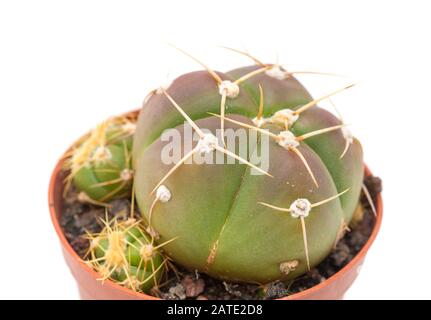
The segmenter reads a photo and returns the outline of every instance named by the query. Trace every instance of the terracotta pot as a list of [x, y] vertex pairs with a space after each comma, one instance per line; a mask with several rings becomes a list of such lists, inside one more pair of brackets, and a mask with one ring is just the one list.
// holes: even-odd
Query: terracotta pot
[[[60, 226], [59, 219], [62, 214], [62, 199], [64, 174], [62, 171], [62, 167], [64, 160], [60, 160], [54, 170], [51, 177], [49, 188], [49, 208], [52, 221], [55, 229], [60, 240], [63, 253], [65, 260], [77, 282], [81, 298], [84, 299], [115, 299], [122, 300], [126, 299], [151, 300], [157, 300], [158, 298], [144, 294], [134, 292], [111, 281], [107, 280], [102, 284], [98, 279], [99, 275], [91, 268], [84, 263], [70, 245], [66, 239]], [[374, 241], [379, 231], [382, 220], [383, 205], [380, 193], [377, 198], [377, 217], [370, 237], [359, 253], [347, 265], [334, 275], [322, 283], [309, 289], [282, 299], [283, 300], [337, 300], [341, 299], [357, 277], [366, 257], [367, 252]], [[372, 174], [366, 166], [366, 175]]]

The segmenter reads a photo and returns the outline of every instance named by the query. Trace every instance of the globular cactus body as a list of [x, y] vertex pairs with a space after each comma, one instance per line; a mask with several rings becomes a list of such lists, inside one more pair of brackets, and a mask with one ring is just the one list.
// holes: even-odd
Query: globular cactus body
[[[316, 106], [307, 90], [293, 77], [277, 66], [263, 65], [246, 67], [223, 73], [202, 71], [189, 73], [176, 79], [165, 92], [154, 93], [146, 102], [140, 114], [134, 139], [133, 158], [137, 202], [147, 222], [151, 214], [151, 226], [160, 236], [161, 240], [179, 238], [165, 246], [164, 251], [176, 262], [190, 269], [195, 269], [220, 279], [263, 284], [278, 280], [295, 278], [320, 262], [328, 255], [336, 242], [344, 225], [348, 224], [358, 202], [363, 175], [362, 149], [358, 141], [345, 134], [341, 121], [327, 111]], [[244, 128], [246, 123], [248, 131], [256, 131], [256, 125], [271, 132], [268, 175], [252, 175], [250, 165], [245, 163], [219, 165], [213, 164], [164, 164], [161, 160], [161, 152], [168, 142], [159, 139], [164, 130], [174, 128], [183, 136], [185, 114], [197, 128], [207, 129], [214, 134], [223, 126], [224, 130]], [[228, 80], [228, 86], [237, 80], [239, 92], [223, 97], [222, 82]], [[169, 191], [169, 197], [161, 201], [156, 192], [163, 181], [162, 187]], [[255, 145], [237, 146], [235, 152], [242, 147], [249, 148], [249, 155], [259, 149], [259, 141]], [[224, 153], [221, 142], [218, 149], [214, 148], [213, 154]], [[225, 108], [220, 109], [222, 99], [226, 100]]]
[[90, 245], [89, 254], [90, 258], [89, 262], [95, 270], [101, 274], [102, 280], [111, 279], [116, 281], [135, 291], [147, 292], [154, 287], [157, 287], [159, 283], [164, 270], [164, 261], [156, 246], [144, 231], [142, 231], [138, 223], [130, 224], [128, 221], [120, 223], [116, 221], [113, 224], [105, 221], [105, 227], [100, 234], [94, 235], [89, 235]]
[[98, 204], [103, 204], [111, 200], [122, 196], [129, 195], [131, 189], [133, 178], [133, 172], [131, 169], [131, 150], [135, 125], [132, 119], [120, 117], [111, 119], [102, 123], [87, 136], [83, 138], [73, 150], [70, 157], [67, 162], [67, 167], [70, 171], [70, 174], [66, 181], [68, 183], [73, 182], [82, 195], [84, 200]]

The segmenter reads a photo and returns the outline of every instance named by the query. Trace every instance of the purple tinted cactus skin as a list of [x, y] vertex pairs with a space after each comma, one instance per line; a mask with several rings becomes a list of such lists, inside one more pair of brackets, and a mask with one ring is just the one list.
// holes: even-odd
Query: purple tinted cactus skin
[[[349, 222], [358, 201], [363, 173], [362, 150], [358, 141], [354, 140], [341, 160], [346, 140], [341, 130], [336, 130], [303, 140], [298, 148], [312, 170], [318, 185], [316, 185], [297, 154], [280, 146], [276, 141], [270, 141], [269, 150], [270, 166], [268, 171], [273, 177], [262, 175], [250, 175], [250, 167], [243, 164], [228, 165], [190, 164], [180, 166], [164, 183], [172, 195], [168, 202], [154, 204], [151, 225], [164, 241], [178, 236], [178, 240], [167, 245], [164, 251], [176, 262], [190, 269], [195, 269], [221, 279], [254, 283], [266, 283], [277, 280], [294, 278], [306, 272], [308, 268], [300, 220], [286, 213], [258, 204], [262, 202], [287, 209], [296, 199], [307, 198], [313, 205], [349, 189], [341, 197], [311, 209], [309, 216], [305, 218], [309, 264], [313, 268], [329, 254], [343, 224]], [[161, 160], [161, 149], [167, 144], [159, 139], [164, 129], [175, 128], [183, 135], [184, 119], [172, 105], [165, 95], [155, 93], [147, 100], [140, 114], [134, 139], [133, 153], [137, 202], [146, 220], [155, 201], [152, 190], [173, 166], [163, 164]], [[264, 91], [264, 117], [270, 117], [277, 111], [288, 108], [294, 110], [311, 101], [311, 96], [295, 78], [290, 76], [283, 80], [277, 79], [265, 73], [260, 73], [241, 83], [238, 98], [227, 99], [226, 117], [252, 125], [259, 109], [259, 83]], [[208, 72], [200, 71], [180, 76], [166, 91], [199, 127], [209, 129], [214, 135], [220, 127], [220, 119], [207, 113], [220, 113], [220, 96], [216, 82]], [[313, 107], [300, 114], [299, 118], [289, 129], [296, 136], [341, 124], [339, 120], [328, 112], [317, 107]], [[252, 66], [234, 70], [225, 74], [217, 73], [222, 79], [234, 80], [260, 67]], [[239, 128], [239, 125], [226, 121], [225, 128]], [[270, 125], [272, 132], [276, 134], [285, 129]], [[296, 266], [286, 271], [285, 265]]]

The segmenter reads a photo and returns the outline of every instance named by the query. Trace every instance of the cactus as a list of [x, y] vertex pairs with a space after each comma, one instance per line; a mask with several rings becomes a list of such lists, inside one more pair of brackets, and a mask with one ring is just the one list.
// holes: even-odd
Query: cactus
[[135, 119], [124, 117], [117, 117], [105, 121], [99, 125], [86, 136], [78, 142], [68, 155], [66, 163], [66, 168], [70, 173], [66, 179], [66, 193], [72, 182], [80, 192], [79, 199], [95, 204], [106, 206], [108, 201], [117, 198], [130, 195], [133, 178], [133, 171], [131, 168], [131, 151], [133, 138], [133, 134], [135, 130]]
[[[351, 85], [315, 100], [294, 76], [295, 72], [289, 72], [279, 65], [265, 64], [252, 57], [256, 65], [239, 68], [225, 73], [215, 72], [196, 59], [206, 70], [189, 73], [179, 77], [167, 89], [161, 88], [152, 92], [144, 104], [139, 117], [134, 138], [133, 159], [137, 203], [152, 232], [158, 235], [161, 241], [179, 238], [165, 246], [164, 252], [177, 263], [189, 269], [195, 269], [219, 279], [260, 284], [296, 278], [314, 267], [328, 255], [351, 219], [359, 198], [364, 171], [361, 145], [349, 132], [343, 122], [328, 111], [317, 106], [319, 102], [351, 87]], [[175, 128], [183, 137], [185, 130], [184, 120], [192, 127], [200, 139], [178, 163], [167, 165], [161, 161], [161, 150], [168, 144], [160, 138], [164, 130]], [[238, 145], [234, 151], [226, 148], [224, 131], [240, 128], [257, 133], [260, 139], [254, 145]], [[269, 139], [269, 169], [265, 171], [237, 153], [243, 147], [253, 153], [260, 148], [265, 137]], [[193, 159], [200, 154], [221, 155], [236, 160], [235, 164], [215, 165], [198, 163]]]
[[164, 271], [166, 261], [158, 250], [165, 244], [155, 245], [153, 239], [148, 236], [140, 227], [140, 222], [133, 219], [119, 222], [114, 218], [112, 222], [107, 219], [103, 221], [104, 228], [99, 234], [87, 234], [90, 244], [87, 255], [88, 259], [87, 261], [101, 276], [100, 280], [104, 281], [110, 279], [135, 291], [140, 292], [149, 292], [153, 287], [158, 288], [159, 283]]

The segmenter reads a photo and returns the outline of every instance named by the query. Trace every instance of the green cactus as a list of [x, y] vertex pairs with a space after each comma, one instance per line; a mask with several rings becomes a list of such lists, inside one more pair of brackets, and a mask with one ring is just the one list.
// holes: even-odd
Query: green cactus
[[88, 135], [79, 141], [70, 153], [66, 163], [66, 167], [70, 172], [66, 179], [66, 192], [72, 181], [80, 192], [80, 199], [86, 201], [96, 204], [103, 205], [107, 205], [107, 202], [113, 199], [125, 196], [129, 196], [133, 179], [133, 172], [131, 168], [131, 151], [133, 138], [133, 134], [135, 130], [135, 119], [123, 117], [116, 117], [108, 120], [100, 124]]
[[[195, 269], [220, 279], [263, 284], [275, 281], [295, 278], [315, 266], [327, 256], [351, 219], [359, 198], [364, 170], [361, 145], [347, 130], [341, 121], [329, 112], [315, 105], [350, 86], [314, 101], [307, 90], [288, 72], [278, 65], [266, 65], [255, 59], [256, 65], [236, 69], [226, 73], [214, 72], [202, 64], [208, 70], [189, 73], [179, 77], [166, 89], [154, 91], [141, 110], [134, 139], [133, 161], [137, 202], [151, 229], [160, 236], [161, 241], [178, 237], [178, 241], [168, 244], [164, 250], [175, 262], [189, 269]], [[175, 164], [165, 165], [161, 160], [161, 151], [169, 143], [160, 139], [164, 130], [174, 128], [184, 136], [184, 119], [188, 122], [199, 136], [199, 141], [193, 145], [193, 149]], [[269, 170], [262, 175], [251, 175], [252, 170], [260, 170], [249, 161], [237, 155], [240, 148], [248, 148], [250, 155], [260, 149], [264, 136], [269, 136]], [[224, 130], [245, 128], [250, 132], [258, 132], [260, 139], [253, 145], [240, 145], [229, 151], [224, 146]], [[184, 164], [199, 153], [220, 154], [237, 159], [235, 165]], [[223, 133], [217, 138], [216, 129]]]
[[151, 288], [158, 287], [163, 274], [166, 261], [158, 251], [163, 245], [156, 246], [153, 241], [141, 228], [139, 222], [130, 219], [126, 221], [120, 222], [116, 220], [109, 222], [104, 220], [105, 227], [101, 232], [95, 235], [89, 234], [90, 246], [87, 255], [90, 259], [86, 261], [101, 275], [101, 281], [110, 279], [131, 289], [138, 292], [149, 292]]

